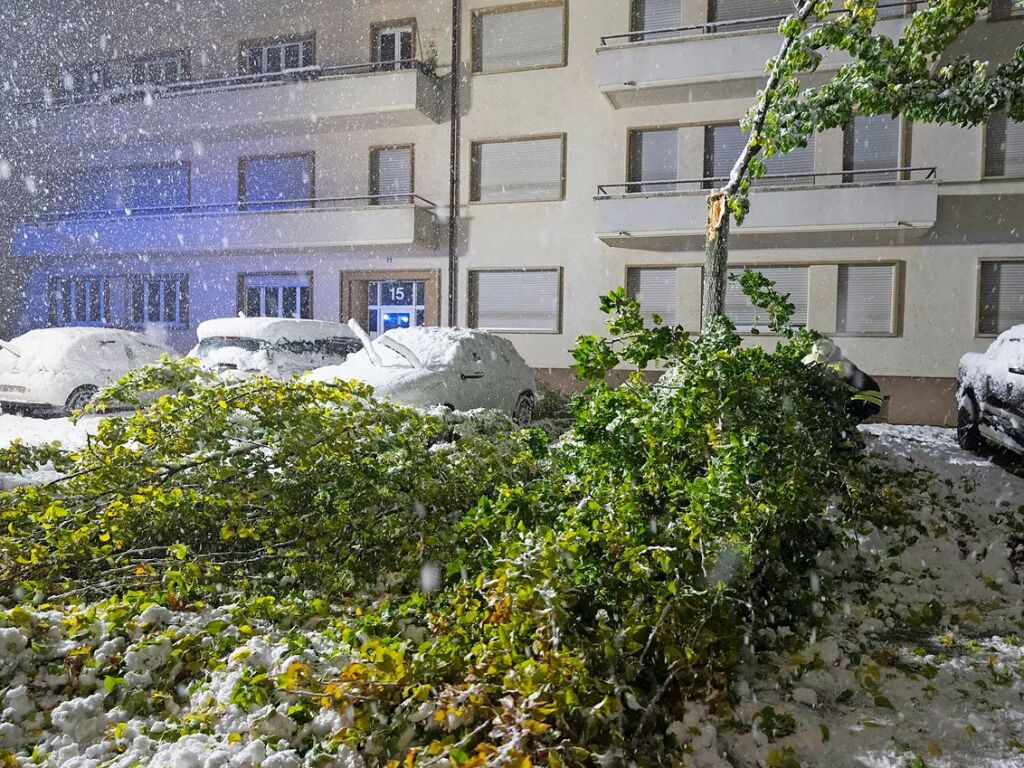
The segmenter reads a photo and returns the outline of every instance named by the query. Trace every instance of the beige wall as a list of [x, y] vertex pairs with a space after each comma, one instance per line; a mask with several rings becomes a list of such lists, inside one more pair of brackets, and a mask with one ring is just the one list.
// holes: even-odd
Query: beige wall
[[[568, 66], [528, 71], [467, 76], [462, 127], [462, 221], [459, 322], [467, 322], [467, 271], [490, 267], [560, 266], [564, 271], [562, 334], [516, 334], [513, 341], [533, 366], [560, 369], [570, 364], [568, 351], [577, 335], [603, 330], [596, 297], [624, 283], [627, 266], [664, 265], [683, 267], [679, 277], [680, 315], [692, 328], [699, 325], [701, 243], [698, 237], [683, 237], [639, 248], [610, 246], [597, 237], [595, 196], [598, 185], [625, 181], [627, 135], [631, 128], [681, 125], [679, 174], [686, 177], [703, 175], [703, 124], [739, 120], [752, 101], [752, 82], [716, 91], [713, 83], [692, 100], [663, 103], [638, 97], [619, 109], [597, 87], [600, 36], [628, 30], [628, 0], [569, 0]], [[841, 345], [863, 368], [884, 376], [949, 378], [962, 352], [983, 349], [989, 341], [975, 336], [978, 261], [983, 258], [1024, 258], [1019, 222], [1024, 181], [982, 180], [983, 129], [915, 125], [906, 161], [915, 166], [937, 166], [940, 180], [938, 221], [928, 232], [803, 232], [790, 235], [745, 235], [740, 227], [734, 242], [734, 262], [811, 264], [811, 321], [826, 332], [835, 329], [836, 263], [884, 261], [899, 264], [898, 329], [892, 338], [842, 338]], [[194, 78], [235, 74], [239, 40], [313, 30], [317, 33], [318, 61], [324, 65], [361, 63], [370, 59], [370, 28], [377, 21], [416, 18], [420, 56], [435, 49], [442, 79], [449, 64], [450, 4], [429, 0], [243, 0], [214, 4], [199, 0], [176, 3], [75, 2], [56, 3], [49, 14], [29, 3], [21, 24], [0, 32], [0, 48], [14, 51], [13, 81], [36, 94], [44, 77], [61, 68], [60, 57], [85, 60], [180, 48], [190, 49]], [[58, 192], [73, 165], [127, 164], [136, 160], [187, 159], [192, 165], [194, 203], [234, 200], [239, 156], [301, 151], [315, 151], [318, 196], [366, 195], [370, 147], [385, 144], [415, 145], [415, 191], [439, 204], [438, 217], [444, 221], [449, 166], [447, 122], [384, 116], [370, 128], [355, 121], [316, 121], [270, 128], [258, 124], [227, 134], [205, 129], [197, 140], [124, 135], [116, 142], [103, 137], [55, 152], [37, 152], [30, 139], [7, 140], [5, 152], [17, 166], [11, 184], [20, 185], [22, 175], [39, 176], [43, 188]], [[565, 133], [567, 139], [566, 193], [564, 201], [487, 204], [469, 202], [470, 146], [474, 140]], [[445, 269], [445, 245], [430, 253], [395, 253], [386, 248], [305, 253], [283, 246], [272, 254], [215, 254], [192, 264], [204, 286], [232, 285], [229, 299], [208, 301], [212, 313], [234, 304], [234, 278], [245, 262], [315, 270], [317, 315], [333, 319], [338, 313], [337, 274], [348, 269]], [[983, 23], [969, 44], [984, 47], [997, 62], [1022, 37], [1021, 22]], [[817, 137], [815, 163], [818, 172], [842, 170], [842, 132], [832, 131]], [[470, 72], [473, 11], [501, 4], [495, 0], [465, 0], [463, 68]], [[72, 266], [74, 259], [26, 266], [36, 284]], [[684, 24], [706, 19], [707, 2], [683, 1]], [[178, 256], [162, 253], [156, 261], [141, 257], [127, 266], [172, 269]], [[15, 218], [23, 211], [10, 194], [1, 205]], [[84, 27], [60, 24], [84, 16], [92, 21]], [[89, 269], [110, 270], [117, 264], [90, 263]], [[37, 46], [11, 45], [25, 38], [40, 40]], [[205, 104], [218, 110], [218, 96], [209, 95]], [[74, 108], [60, 113], [74, 126]], [[731, 45], [743, 46], [744, 36], [731, 36]]]

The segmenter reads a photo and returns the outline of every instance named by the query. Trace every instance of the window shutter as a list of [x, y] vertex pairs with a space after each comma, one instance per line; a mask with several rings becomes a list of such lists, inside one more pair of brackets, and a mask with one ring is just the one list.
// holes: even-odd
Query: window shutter
[[[878, 116], [857, 116], [844, 133], [844, 171], [861, 171], [877, 169], [892, 169], [900, 166], [900, 138], [901, 130], [900, 121], [885, 115]], [[896, 172], [867, 174], [859, 173], [847, 176], [845, 180], [851, 182], [897, 180]]]
[[122, 180], [119, 173], [115, 169], [101, 168], [88, 168], [79, 172], [75, 178], [75, 187], [73, 191], [74, 209], [80, 212], [95, 212], [115, 210], [123, 207], [125, 202], [122, 192]]
[[837, 328], [839, 333], [854, 334], [887, 334], [893, 331], [893, 295], [895, 267], [891, 265], [840, 265], [839, 270]]
[[[630, 134], [630, 181], [670, 181], [678, 179], [678, 130], [667, 130], [635, 131]], [[642, 186], [635, 191], [672, 191], [674, 185], [657, 184], [649, 186]]]
[[373, 185], [371, 194], [381, 196], [371, 202], [386, 205], [410, 204], [409, 196], [412, 191], [411, 177], [412, 169], [412, 150], [408, 147], [379, 149], [374, 151], [372, 175]]
[[653, 316], [658, 315], [665, 325], [675, 325], [677, 321], [677, 270], [673, 268], [630, 268], [627, 273], [627, 292], [629, 296], [639, 302], [646, 326], [653, 326]]
[[[791, 0], [709, 0], [709, 22], [751, 19], [770, 17], [783, 17], [792, 14], [794, 6]], [[729, 24], [715, 31], [725, 31], [764, 26], [769, 27], [774, 27], [778, 25], [779, 21], [766, 21], [747, 24]]]
[[553, 200], [562, 198], [562, 168], [563, 138], [554, 138], [482, 143], [474, 145], [472, 199], [476, 201], [500, 202], [532, 200]]
[[[681, 0], [634, 0], [632, 19], [634, 31], [642, 32], [647, 30], [672, 29], [682, 26]], [[641, 39], [646, 40], [653, 40], [674, 37], [677, 33], [644, 34]]]
[[[724, 179], [728, 177], [747, 140], [747, 134], [743, 132], [738, 124], [708, 126], [705, 130], [705, 176], [714, 179]], [[766, 175], [807, 174], [814, 172], [814, 135], [809, 137], [807, 147], [798, 147], [787, 153], [774, 156], [766, 161]], [[808, 184], [813, 182], [810, 178], [798, 176], [793, 178], [764, 179], [754, 183], [755, 185], [776, 186], [786, 184]], [[715, 186], [710, 180], [707, 186]]]
[[985, 176], [1024, 177], [1024, 123], [1009, 120], [1004, 112], [990, 116], [986, 129]]
[[559, 66], [565, 64], [565, 21], [564, 4], [507, 11], [491, 11], [478, 13], [474, 18], [474, 71], [479, 72], [496, 72], [535, 67]]
[[310, 287], [310, 276], [307, 274], [295, 274], [281, 273], [279, 274], [251, 275], [244, 275], [245, 284], [247, 288], [281, 288]]
[[[753, 270], [762, 274], [774, 283], [777, 291], [789, 295], [789, 300], [795, 308], [790, 323], [796, 326], [803, 326], [807, 324], [808, 304], [808, 267], [764, 267]], [[767, 316], [764, 310], [754, 307], [737, 282], [730, 280], [727, 284], [725, 300], [725, 313], [740, 330], [767, 325]], [[742, 270], [733, 270], [732, 274], [742, 274]]]
[[[309, 201], [313, 195], [313, 158], [309, 155], [282, 157], [254, 158], [244, 158], [242, 167], [244, 180], [243, 199], [248, 210], [268, 210], [303, 207], [293, 201]], [[279, 205], [273, 201], [284, 201]]]
[[981, 263], [980, 271], [979, 332], [986, 334], [997, 334], [1013, 326], [1024, 323], [1024, 262], [998, 262], [986, 261]]
[[721, 180], [726, 179], [746, 143], [746, 136], [741, 130], [738, 124], [709, 126], [705, 127], [705, 176], [709, 179]]
[[472, 272], [470, 283], [473, 327], [495, 331], [559, 332], [560, 276], [558, 270], [496, 270]]

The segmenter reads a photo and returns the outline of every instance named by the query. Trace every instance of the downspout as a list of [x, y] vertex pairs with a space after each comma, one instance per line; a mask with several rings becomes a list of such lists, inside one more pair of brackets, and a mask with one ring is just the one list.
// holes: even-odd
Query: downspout
[[452, 43], [450, 85], [450, 164], [448, 232], [448, 326], [458, 325], [459, 295], [458, 287], [459, 273], [459, 239], [460, 194], [461, 182], [460, 174], [461, 100], [461, 0], [452, 0]]

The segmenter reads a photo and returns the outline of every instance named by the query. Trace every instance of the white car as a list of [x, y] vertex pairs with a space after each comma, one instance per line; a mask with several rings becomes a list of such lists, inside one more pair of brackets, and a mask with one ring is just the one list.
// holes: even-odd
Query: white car
[[0, 342], [0, 407], [7, 410], [68, 414], [85, 406], [100, 388], [116, 381], [134, 368], [157, 362], [163, 354], [175, 356], [173, 350], [139, 333], [120, 329], [91, 327], [54, 327], [30, 331], [7, 342]]
[[407, 405], [425, 408], [445, 404], [455, 410], [496, 409], [508, 414], [519, 424], [524, 426], [532, 420], [536, 388], [533, 372], [508, 340], [483, 331], [457, 328], [420, 327], [390, 330], [372, 342], [353, 321], [349, 324], [362, 338], [365, 347], [341, 365], [321, 368], [311, 373], [308, 378], [321, 381], [356, 380], [371, 385], [376, 395]]
[[959, 365], [957, 401], [958, 406], [957, 439], [962, 448], [977, 450], [985, 440], [998, 444], [1019, 454], [1024, 454], [1024, 324], [1003, 332], [984, 353], [968, 353], [962, 357]]
[[201, 367], [234, 378], [243, 378], [256, 375], [285, 379], [323, 366], [340, 364], [353, 352], [361, 349], [361, 344], [349, 327], [336, 322], [283, 318], [255, 318], [238, 317], [208, 320], [197, 327], [198, 343], [188, 355], [199, 359]]

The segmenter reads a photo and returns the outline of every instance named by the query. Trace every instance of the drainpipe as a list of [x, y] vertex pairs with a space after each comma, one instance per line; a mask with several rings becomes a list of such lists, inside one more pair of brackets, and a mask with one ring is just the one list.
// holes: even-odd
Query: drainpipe
[[458, 322], [459, 296], [458, 290], [459, 270], [458, 238], [459, 234], [460, 199], [460, 180], [461, 92], [461, 10], [462, 4], [461, 0], [452, 0], [452, 51], [450, 83], [450, 169], [449, 192], [448, 245], [448, 325], [455, 326]]

